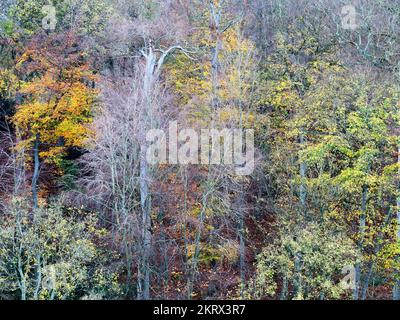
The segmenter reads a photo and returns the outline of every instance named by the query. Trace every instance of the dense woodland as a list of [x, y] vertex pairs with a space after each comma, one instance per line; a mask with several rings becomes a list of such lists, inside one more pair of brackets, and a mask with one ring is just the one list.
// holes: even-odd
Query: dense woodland
[[[302, 299], [400, 299], [400, 0], [88, 0], [0, 0], [0, 299]], [[184, 128], [234, 128], [254, 130], [255, 168], [251, 175], [237, 175], [229, 165], [145, 164], [142, 152], [147, 130], [167, 127], [172, 120]]]

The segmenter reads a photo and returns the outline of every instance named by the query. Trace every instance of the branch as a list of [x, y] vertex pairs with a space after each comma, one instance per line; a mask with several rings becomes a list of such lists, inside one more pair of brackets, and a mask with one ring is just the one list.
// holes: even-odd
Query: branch
[[157, 65], [157, 69], [156, 67], [155, 73], [158, 74], [163, 64], [165, 59], [168, 55], [172, 53], [176, 50], [180, 50], [183, 54], [191, 60], [195, 61], [196, 59], [190, 56], [189, 53], [195, 53], [195, 52], [184, 49], [182, 46], [176, 45], [174, 46], [172, 46], [165, 51], [158, 49], [157, 51], [163, 52], [162, 53], [162, 54], [158, 60]]

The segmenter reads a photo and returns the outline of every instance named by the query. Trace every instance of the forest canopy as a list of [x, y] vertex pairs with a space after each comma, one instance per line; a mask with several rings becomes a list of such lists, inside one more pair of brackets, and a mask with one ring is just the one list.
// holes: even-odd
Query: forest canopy
[[0, 4], [0, 300], [120, 300], [179, 299], [400, 300], [400, 0], [205, 0], [2, 0]]

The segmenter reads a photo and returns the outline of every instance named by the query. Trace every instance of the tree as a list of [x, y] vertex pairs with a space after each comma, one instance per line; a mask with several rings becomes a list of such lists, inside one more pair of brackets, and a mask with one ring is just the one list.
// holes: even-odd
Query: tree
[[[96, 93], [94, 86], [94, 77], [85, 58], [84, 52], [77, 47], [77, 40], [71, 33], [64, 36], [55, 36], [39, 43], [39, 39], [35, 40], [19, 59], [17, 67], [22, 74], [24, 82], [20, 91], [25, 97], [24, 102], [17, 107], [17, 111], [13, 117], [13, 122], [17, 129], [21, 139], [19, 147], [28, 148], [33, 145], [34, 171], [32, 181], [32, 190], [34, 201], [34, 206], [37, 207], [37, 183], [39, 176], [39, 156], [59, 166], [61, 158], [69, 147], [83, 147], [85, 139], [90, 133], [88, 126], [91, 121], [91, 113]], [[26, 74], [22, 73], [23, 70], [28, 72]]]
[[1, 242], [0, 249], [0, 293], [3, 297], [25, 299], [48, 299], [53, 300], [78, 299], [86, 295], [99, 298], [116, 297], [119, 293], [116, 274], [104, 265], [109, 257], [96, 243], [106, 235], [106, 230], [98, 229], [96, 220], [93, 215], [87, 215], [80, 211], [72, 208], [64, 208], [57, 202], [46, 207], [39, 207], [32, 212], [29, 205], [23, 197], [14, 197], [10, 205], [8, 213], [1, 218], [0, 233]]
[[[257, 257], [256, 274], [252, 282], [250, 281], [247, 293], [250, 297], [260, 298], [279, 295], [281, 299], [338, 299], [345, 293], [346, 289], [341, 282], [341, 275], [343, 268], [353, 265], [357, 257], [356, 249], [352, 241], [341, 232], [337, 230], [332, 230], [328, 221], [316, 224], [305, 224], [300, 220], [296, 220], [297, 226], [289, 227], [290, 221], [286, 217], [280, 220], [280, 229], [282, 234], [278, 242], [265, 247]], [[282, 284], [281, 292], [277, 293], [279, 280]]]

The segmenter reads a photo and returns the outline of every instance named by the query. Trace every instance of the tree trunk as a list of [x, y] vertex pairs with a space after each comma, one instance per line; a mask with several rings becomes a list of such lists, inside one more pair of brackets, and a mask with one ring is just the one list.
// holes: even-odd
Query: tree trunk
[[146, 300], [150, 299], [150, 266], [149, 262], [151, 246], [151, 204], [149, 182], [149, 175], [148, 164], [145, 157], [145, 150], [141, 151], [140, 164], [140, 192], [142, 212], [142, 225], [143, 229], [142, 238], [142, 258], [140, 274], [141, 276], [140, 282], [139, 299], [143, 299]]
[[240, 212], [239, 213], [239, 252], [240, 260], [239, 262], [240, 266], [240, 270], [241, 288], [240, 290], [241, 298], [243, 298], [243, 294], [244, 294], [243, 290], [245, 285], [246, 274], [245, 265], [245, 245], [244, 232], [245, 234], [244, 225], [244, 212], [242, 211]]
[[32, 187], [33, 207], [36, 209], [38, 206], [38, 197], [37, 184], [39, 176], [39, 164], [40, 166], [39, 157], [39, 150], [40, 138], [39, 134], [36, 134], [36, 138], [35, 138], [33, 151], [34, 165], [34, 170], [32, 180]]
[[211, 63], [212, 71], [212, 99], [211, 103], [212, 105], [212, 109], [215, 110], [219, 107], [220, 103], [218, 94], [219, 80], [218, 78], [220, 62], [219, 60], [219, 56], [222, 45], [221, 41], [222, 33], [220, 29], [221, 9], [218, 4], [217, 6], [210, 0], [210, 8], [211, 18], [210, 29], [213, 42], [212, 55]]
[[[368, 188], [369, 187], [365, 186], [363, 188], [362, 195], [361, 210], [361, 214], [359, 224], [359, 234], [360, 238], [359, 245], [360, 250], [362, 253], [363, 245], [363, 238], [365, 233], [366, 221], [367, 199], [368, 192]], [[354, 300], [358, 300], [361, 286], [362, 267], [361, 263], [357, 263], [355, 267], [355, 286], [353, 292], [353, 298]]]
[[[396, 200], [396, 211], [397, 232], [396, 236], [397, 244], [399, 244], [400, 242], [400, 180], [398, 183], [398, 189], [397, 187], [398, 194]], [[400, 279], [398, 279], [395, 283], [393, 289], [393, 300], [400, 300]], [[398, 159], [397, 161], [400, 166], [400, 144], [398, 147]], [[398, 175], [398, 179], [400, 179], [400, 170], [399, 168]], [[396, 273], [397, 277], [400, 277], [400, 276], [399, 272]]]
[[[300, 180], [301, 178], [300, 184], [300, 188], [299, 193], [301, 208], [302, 213], [305, 214], [306, 208], [306, 199], [307, 193], [305, 184], [306, 174], [306, 165], [304, 162], [300, 162]], [[305, 143], [304, 133], [300, 133], [300, 146], [303, 147]]]
[[[149, 181], [150, 183], [150, 174], [148, 164], [146, 157], [147, 148], [146, 139], [143, 139], [144, 143], [140, 151], [140, 196], [142, 217], [142, 225], [141, 246], [142, 254], [139, 268], [138, 285], [138, 299], [150, 300], [150, 262], [149, 264], [151, 245], [151, 199]], [[146, 135], [146, 131], [150, 129], [150, 124], [149, 124], [152, 111], [152, 103], [151, 98], [154, 73], [156, 64], [156, 58], [151, 47], [150, 47], [146, 55], [145, 53], [146, 64], [143, 81], [144, 107], [141, 124], [144, 138]]]
[[296, 252], [294, 258], [294, 280], [293, 284], [294, 298], [298, 299], [298, 297], [302, 296], [302, 290], [303, 292], [302, 285], [301, 266], [301, 264], [302, 256], [300, 252]]

